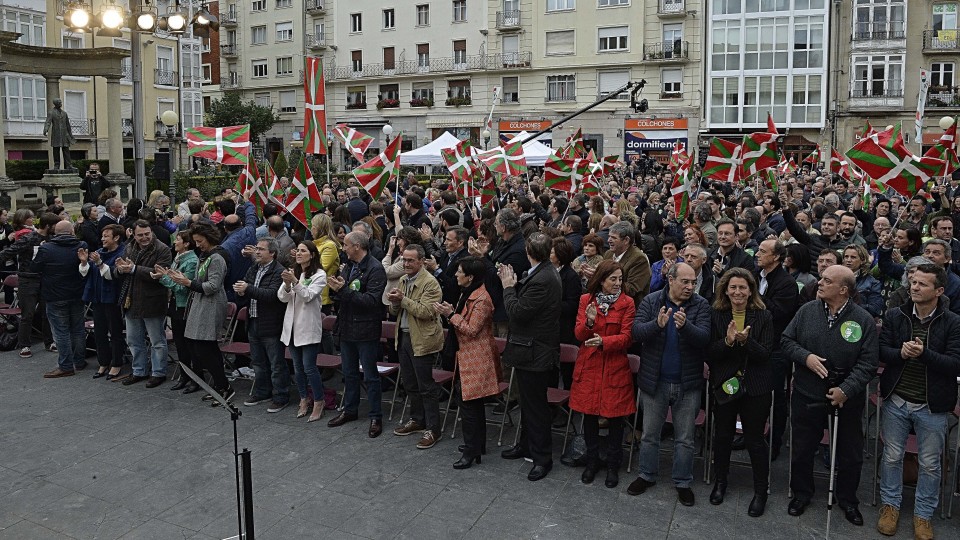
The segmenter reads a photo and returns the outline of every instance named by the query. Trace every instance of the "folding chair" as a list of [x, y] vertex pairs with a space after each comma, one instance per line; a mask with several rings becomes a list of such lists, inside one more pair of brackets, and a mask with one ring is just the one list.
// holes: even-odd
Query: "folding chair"
[[10, 323], [12, 319], [21, 316], [21, 310], [19, 307], [19, 302], [18, 289], [19, 279], [16, 274], [12, 274], [3, 279], [3, 285], [13, 287], [15, 291], [13, 300], [11, 304], [0, 304], [0, 320], [5, 324]]
[[228, 336], [226, 340], [218, 346], [222, 354], [228, 355], [249, 357], [250, 353], [250, 347], [249, 343], [243, 342], [237, 342], [233, 341], [234, 335], [239, 322], [246, 322], [249, 316], [248, 307], [243, 307], [238, 312], [236, 318], [232, 322], [232, 327], [228, 331]]
[[[381, 379], [387, 379], [393, 383], [394, 387], [388, 420], [392, 420], [395, 405], [397, 400], [398, 391], [400, 384], [399, 363], [382, 362], [377, 362], [378, 373]], [[380, 338], [381, 344], [386, 344], [387, 340], [395, 338], [395, 328], [397, 323], [392, 321], [383, 321], [381, 325], [381, 333]], [[345, 397], [345, 391], [341, 397], [340, 407], [342, 408]], [[362, 376], [363, 373], [362, 363], [359, 367], [359, 371]], [[362, 377], [361, 378], [361, 388], [364, 388]], [[384, 357], [381, 350], [381, 358], [385, 358]]]
[[[636, 410], [633, 422], [629, 425], [631, 426], [630, 441], [628, 455], [627, 472], [630, 473], [632, 466], [632, 458], [636, 442], [636, 431], [637, 419], [640, 415], [640, 391], [637, 387], [635, 391]], [[633, 380], [636, 381], [636, 376], [639, 371], [641, 364], [641, 360], [638, 355], [628, 354], [627, 356]]]
[[[569, 408], [569, 403], [570, 393], [569, 389], [562, 389], [547, 387], [547, 401], [549, 405], [556, 407], [566, 407], [567, 411], [567, 421], [564, 428], [564, 440], [561, 453], [565, 452], [565, 450], [569, 435], [572, 416], [572, 409]], [[569, 344], [560, 344], [560, 363], [566, 363], [575, 364], [578, 355], [579, 347]], [[523, 421], [521, 409], [521, 413], [515, 434], [514, 446], [518, 443]]]
[[12, 308], [17, 306], [17, 292], [19, 281], [18, 275], [14, 273], [9, 275], [4, 278], [2, 283], [5, 288], [8, 287], [14, 291], [12, 303], [8, 304], [0, 302], [0, 309]]
[[[342, 366], [342, 361], [340, 355], [336, 354], [331, 354], [319, 353], [316, 360], [318, 368], [323, 369], [332, 369], [341, 370]], [[331, 316], [324, 316], [322, 320], [322, 329], [327, 332], [332, 332], [338, 317], [330, 315]]]

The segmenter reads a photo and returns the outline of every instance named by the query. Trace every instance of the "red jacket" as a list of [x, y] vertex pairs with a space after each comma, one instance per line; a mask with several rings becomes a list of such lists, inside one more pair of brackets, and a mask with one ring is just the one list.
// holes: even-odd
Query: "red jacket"
[[604, 339], [602, 348], [581, 346], [574, 369], [570, 400], [571, 409], [587, 414], [613, 418], [625, 416], [636, 411], [635, 401], [636, 394], [627, 356], [627, 350], [631, 343], [631, 328], [635, 313], [635, 306], [633, 298], [623, 293], [605, 315], [598, 311], [593, 328], [587, 328], [585, 310], [594, 300], [593, 294], [584, 294], [580, 300], [575, 330], [576, 338], [582, 342], [598, 334]]

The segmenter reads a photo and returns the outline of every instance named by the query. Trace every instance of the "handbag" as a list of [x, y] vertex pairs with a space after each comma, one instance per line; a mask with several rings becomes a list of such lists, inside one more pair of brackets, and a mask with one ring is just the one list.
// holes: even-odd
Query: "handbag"
[[747, 362], [745, 359], [743, 367], [737, 371], [735, 375], [727, 379], [714, 388], [714, 396], [717, 404], [722, 405], [730, 403], [743, 396], [746, 392], [744, 382]]
[[440, 358], [445, 362], [451, 363], [455, 360], [456, 354], [459, 349], [459, 342], [454, 329], [451, 326], [446, 333], [446, 336], [443, 345], [443, 347], [440, 352]]

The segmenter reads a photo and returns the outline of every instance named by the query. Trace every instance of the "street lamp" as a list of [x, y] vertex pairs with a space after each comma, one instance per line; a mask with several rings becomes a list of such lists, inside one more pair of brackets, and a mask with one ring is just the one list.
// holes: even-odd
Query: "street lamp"
[[382, 133], [385, 135], [386, 139], [386, 146], [389, 146], [390, 142], [390, 138], [393, 132], [393, 127], [389, 124], [385, 124], [382, 128]]
[[175, 163], [174, 153], [175, 149], [174, 144], [177, 139], [174, 127], [179, 123], [179, 118], [175, 111], [167, 110], [162, 113], [160, 119], [166, 130], [164, 138], [168, 144], [169, 160], [169, 195], [172, 207], [175, 201], [175, 193], [176, 185], [174, 173]]
[[939, 125], [943, 130], [947, 130], [952, 126], [954, 122], [954, 118], [949, 116], [943, 116], [939, 121]]
[[481, 137], [483, 138], [484, 142], [484, 150], [488, 149], [488, 147], [489, 141], [491, 137], [491, 133], [488, 129], [484, 129], [481, 133]]

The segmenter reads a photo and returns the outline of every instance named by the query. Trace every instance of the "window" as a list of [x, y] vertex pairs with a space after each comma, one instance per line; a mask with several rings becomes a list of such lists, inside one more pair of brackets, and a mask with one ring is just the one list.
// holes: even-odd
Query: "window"
[[716, 0], [712, 2], [714, 16], [717, 15], [739, 14], [741, 11], [741, 0]]
[[358, 33], [362, 32], [362, 14], [358, 13], [354, 13], [350, 15], [351, 27], [351, 33]]
[[289, 76], [293, 75], [293, 57], [281, 57], [276, 59], [276, 72], [277, 76]]
[[791, 122], [796, 123], [819, 123], [821, 119], [822, 105], [822, 75], [794, 75], [793, 82], [793, 94], [791, 110]]
[[672, 24], [664, 24], [662, 28], [663, 42], [662, 47], [665, 58], [681, 57], [682, 52], [683, 28], [682, 24], [676, 23]]
[[681, 97], [682, 93], [682, 69], [664, 69], [661, 73], [661, 98], [670, 98]]
[[10, 120], [33, 121], [44, 121], [47, 113], [45, 80], [41, 78], [33, 78], [29, 76], [17, 76], [8, 72], [5, 77], [5, 85], [6, 113], [5, 118]]
[[901, 0], [856, 0], [853, 40], [884, 39], [905, 39], [905, 2]]
[[251, 10], [254, 12], [259, 12], [266, 11], [266, 0], [252, 0], [252, 5]]
[[173, 70], [174, 49], [170, 47], [156, 46], [157, 66], [157, 70], [162, 72], [169, 73]]
[[[126, 57], [121, 60], [123, 77], [121, 82], [132, 82], [132, 61], [130, 57]], [[129, 51], [131, 48], [131, 43], [129, 39], [113, 38], [112, 43], [114, 47], [123, 49]]]
[[354, 107], [355, 108], [366, 108], [366, 91], [364, 86], [355, 86], [353, 87], [348, 87], [347, 92], [347, 104], [348, 108]]
[[629, 0], [599, 0], [599, 7], [608, 7], [623, 6], [627, 6], [630, 4]]
[[710, 116], [710, 122], [720, 124], [734, 124], [738, 122], [738, 114], [740, 99], [738, 88], [738, 77], [719, 77], [711, 79]]
[[545, 55], [570, 55], [574, 54], [575, 42], [575, 30], [567, 30], [563, 31], [545, 32]]
[[794, 17], [794, 43], [793, 68], [821, 68], [824, 64], [824, 31], [823, 17]]
[[744, 77], [743, 102], [743, 123], [751, 124], [763, 123], [767, 117], [767, 112], [771, 113], [775, 119], [779, 118], [786, 119], [787, 97], [787, 78], [785, 74], [776, 76], [766, 76]]
[[34, 15], [7, 8], [0, 10], [0, 18], [3, 22], [2, 29], [11, 32], [16, 32], [22, 34], [15, 42], [28, 45], [42, 46], [46, 46], [45, 39], [45, 17], [42, 15]]
[[267, 61], [264, 59], [257, 60], [252, 60], [252, 78], [261, 78], [266, 77], [268, 73], [267, 66]]
[[212, 64], [202, 64], [201, 69], [203, 82], [208, 83], [212, 81]]
[[182, 128], [187, 129], [203, 125], [203, 112], [202, 95], [198, 92], [185, 92], [182, 97], [181, 104], [181, 122]]
[[69, 49], [80, 49], [84, 48], [84, 38], [82, 34], [76, 34], [68, 32], [63, 34], [62, 39], [62, 47]]
[[628, 37], [629, 29], [625, 25], [616, 27], [600, 28], [598, 31], [599, 41], [598, 52], [623, 51], [628, 50]]
[[211, 44], [210, 39], [204, 37], [201, 41], [201, 52], [203, 53], [207, 53], [211, 52]]
[[724, 21], [714, 21], [713, 29], [711, 57], [713, 71], [736, 71], [740, 69], [740, 52], [741, 30], [739, 21]]
[[775, 11], [789, 11], [790, 7], [790, 0], [745, 0], [744, 11], [746, 13], [767, 13]]
[[315, 23], [314, 27], [314, 31], [315, 39], [322, 43], [324, 40], [325, 35], [324, 28], [324, 23]]
[[262, 25], [258, 26], [251, 27], [251, 45], [261, 45], [266, 43], [266, 25]]
[[284, 22], [276, 23], [275, 27], [276, 31], [276, 42], [292, 41], [293, 37], [293, 22], [287, 21], [289, 22]]
[[519, 36], [514, 34], [515, 35], [504, 35], [502, 38], [502, 53], [503, 57], [502, 61], [503, 65], [516, 65], [520, 64], [519, 45]]
[[936, 87], [950, 89], [954, 86], [955, 63], [933, 63], [930, 72], [930, 79], [931, 91], [933, 92]]
[[453, 0], [453, 22], [467, 22], [467, 7], [466, 0]]
[[571, 10], [575, 9], [575, 0], [547, 0], [546, 12], [556, 11]]
[[389, 99], [394, 100], [399, 100], [399, 84], [383, 84], [379, 86], [379, 100], [385, 100]]
[[270, 92], [264, 93], [258, 93], [254, 94], [254, 101], [257, 106], [266, 107], [272, 107], [272, 102]]
[[557, 101], [576, 101], [576, 81], [574, 75], [560, 75], [558, 76], [547, 76], [547, 95], [546, 100], [550, 102]]
[[292, 7], [292, 0], [276, 0], [276, 6], [278, 9], [281, 8], [288, 8]]
[[363, 71], [362, 51], [351, 51], [351, 59], [352, 71], [355, 73], [359, 73]]
[[788, 17], [767, 17], [756, 19], [747, 19], [745, 24], [744, 69], [748, 70], [765, 69], [787, 69], [789, 60], [789, 45], [790, 33]]
[[453, 43], [453, 62], [455, 67], [459, 66], [465, 69], [467, 61], [466, 40], [455, 40]]
[[236, 36], [237, 35], [235, 30], [229, 30], [227, 33], [227, 44], [232, 46], [236, 46], [237, 41]]
[[950, 3], [948, 4], [936, 4], [933, 6], [932, 31], [947, 30], [953, 30], [957, 29], [957, 3]]
[[[599, 97], [604, 97], [610, 94], [616, 90], [624, 86], [629, 80], [630, 73], [629, 70], [621, 70], [619, 71], [604, 71], [598, 72], [598, 80], [597, 85]], [[627, 92], [620, 92], [615, 99], [626, 99], [628, 95]]]
[[886, 56], [881, 54], [873, 56], [860, 56], [854, 57], [853, 68], [853, 85], [851, 97], [903, 97], [903, 56], [897, 55]]
[[279, 112], [284, 113], [294, 113], [297, 111], [296, 100], [296, 90], [281, 90], [279, 93]]
[[823, 9], [825, 0], [795, 0], [794, 10], [804, 10], [811, 9], [816, 10]]
[[434, 90], [432, 82], [425, 82], [421, 83], [413, 83], [412, 88], [412, 99], [417, 100], [428, 100], [433, 101], [434, 97]]
[[448, 83], [448, 97], [455, 98], [469, 98], [471, 95], [470, 80], [450, 80]]
[[519, 103], [519, 77], [502, 77], [502, 82], [501, 103]]
[[382, 29], [387, 30], [391, 29], [395, 29], [395, 10], [391, 8], [382, 10]]
[[[161, 116], [165, 112], [169, 110], [175, 110], [174, 100], [169, 98], [157, 98], [157, 117]], [[66, 110], [66, 103], [65, 108]]]
[[429, 71], [430, 63], [430, 59], [429, 44], [417, 44], [417, 65], [419, 71]]
[[395, 70], [395, 47], [383, 47], [383, 68], [386, 70]]
[[427, 4], [416, 5], [416, 26], [429, 26], [429, 5]]

